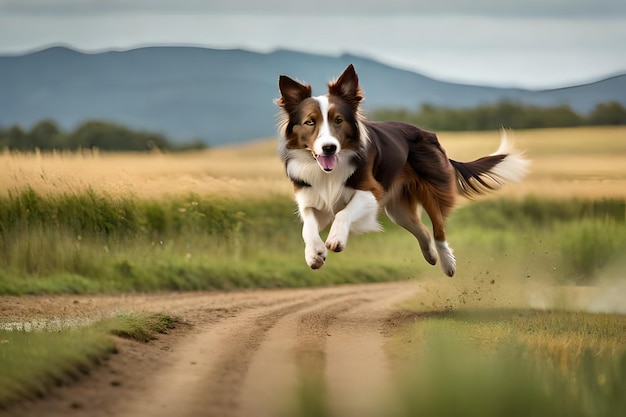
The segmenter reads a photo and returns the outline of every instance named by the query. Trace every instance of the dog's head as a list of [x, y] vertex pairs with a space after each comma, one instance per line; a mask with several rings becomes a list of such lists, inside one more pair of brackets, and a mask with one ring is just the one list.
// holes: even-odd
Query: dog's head
[[326, 172], [332, 172], [337, 165], [340, 152], [347, 150], [355, 150], [361, 147], [364, 136], [359, 109], [363, 94], [358, 82], [358, 77], [353, 66], [349, 65], [337, 80], [328, 84], [328, 94], [322, 96], [312, 97], [310, 85], [300, 83], [284, 75], [279, 76], [279, 88], [282, 96], [275, 102], [281, 109], [280, 130], [285, 142], [286, 149], [305, 149], [311, 152], [312, 157], [316, 159], [321, 169]]

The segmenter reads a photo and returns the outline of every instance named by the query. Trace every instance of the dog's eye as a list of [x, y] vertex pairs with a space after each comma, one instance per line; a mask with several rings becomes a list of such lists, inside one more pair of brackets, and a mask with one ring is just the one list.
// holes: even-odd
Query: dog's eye
[[339, 125], [340, 124], [344, 121], [343, 120], [341, 117], [336, 117], [335, 120], [335, 124]]
[[313, 126], [315, 125], [315, 121], [313, 119], [309, 119], [304, 122], [305, 125], [309, 126]]

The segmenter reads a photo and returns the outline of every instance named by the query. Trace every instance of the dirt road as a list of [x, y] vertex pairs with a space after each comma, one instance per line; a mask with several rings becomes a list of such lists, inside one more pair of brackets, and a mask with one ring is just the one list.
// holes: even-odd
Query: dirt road
[[119, 339], [119, 352], [89, 376], [68, 387], [59, 387], [45, 399], [9, 410], [13, 416], [121, 416], [289, 416], [303, 382], [323, 382], [331, 412], [338, 416], [373, 416], [391, 389], [389, 364], [383, 348], [395, 305], [419, 293], [419, 286], [414, 282], [309, 289], [213, 293], [181, 293], [113, 297], [99, 296], [22, 297], [8, 300], [4, 308], [17, 318], [38, 316], [90, 317], [122, 310], [163, 311], [180, 317], [186, 324], [148, 344]]

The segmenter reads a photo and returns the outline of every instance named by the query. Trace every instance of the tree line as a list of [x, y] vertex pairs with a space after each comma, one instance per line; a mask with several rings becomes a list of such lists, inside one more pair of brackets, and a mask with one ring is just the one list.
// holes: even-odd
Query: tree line
[[61, 129], [55, 121], [50, 119], [45, 119], [36, 123], [29, 129], [25, 129], [18, 125], [7, 127], [0, 126], [0, 149], [7, 149], [25, 151], [33, 150], [37, 148], [41, 150], [73, 150], [81, 148], [96, 148], [107, 151], [135, 151], [200, 149], [206, 146], [199, 140], [181, 145], [172, 144], [163, 134], [152, 132], [134, 130], [122, 125], [110, 122], [95, 120], [86, 121], [72, 131], [67, 132]]
[[514, 129], [569, 127], [596, 125], [626, 125], [626, 108], [616, 101], [599, 104], [587, 114], [581, 114], [575, 111], [568, 105], [563, 105], [551, 107], [543, 107], [532, 105], [526, 105], [509, 101], [503, 101], [495, 104], [483, 105], [472, 108], [454, 108], [440, 107], [429, 104], [422, 105], [419, 110], [395, 109], [384, 108], [376, 110], [372, 114], [374, 120], [391, 120], [408, 122], [432, 130], [464, 131], [469, 130], [492, 130], [504, 127]]
[[[587, 114], [580, 114], [567, 105], [544, 107], [505, 101], [494, 104], [483, 105], [472, 108], [449, 108], [426, 104], [417, 110], [382, 108], [372, 112], [372, 120], [392, 120], [409, 122], [430, 130], [462, 131], [467, 130], [496, 130], [502, 127], [516, 129], [566, 127], [597, 125], [626, 125], [626, 107], [615, 101], [599, 104]], [[183, 144], [174, 144], [160, 133], [134, 130], [120, 124], [97, 120], [86, 121], [70, 132], [62, 130], [54, 120], [45, 119], [36, 123], [29, 129], [25, 129], [18, 125], [7, 127], [0, 126], [0, 149], [27, 151], [36, 149], [45, 150], [73, 150], [81, 148], [96, 148], [107, 151], [124, 151], [177, 150], [200, 149], [207, 146], [199, 140]]]

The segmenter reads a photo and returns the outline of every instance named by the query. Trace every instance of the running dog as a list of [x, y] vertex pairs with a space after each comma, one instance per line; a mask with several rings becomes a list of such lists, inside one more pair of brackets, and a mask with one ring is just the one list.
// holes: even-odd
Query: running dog
[[[275, 101], [279, 108], [279, 154], [284, 164], [287, 176], [293, 184], [299, 214], [303, 223], [302, 234], [305, 245], [305, 261], [313, 269], [320, 269], [326, 261], [328, 250], [339, 252], [346, 248], [349, 235], [382, 230], [376, 218], [382, 209], [393, 222], [406, 229], [416, 237], [424, 257], [428, 263], [435, 265], [439, 259], [444, 273], [451, 277], [456, 272], [456, 260], [446, 240], [445, 220], [452, 210], [458, 194], [471, 197], [499, 188], [506, 183], [520, 181], [526, 173], [528, 162], [508, 141], [504, 132], [499, 149], [494, 153], [471, 162], [459, 162], [449, 159], [434, 133], [400, 122], [376, 122], [367, 120], [359, 107], [364, 97], [355, 68], [350, 64], [338, 79], [329, 83], [327, 94], [313, 97], [311, 87], [283, 75], [279, 77], [280, 98]], [[431, 219], [434, 239], [421, 221], [422, 207]], [[325, 243], [320, 236], [320, 231], [331, 224]]]

